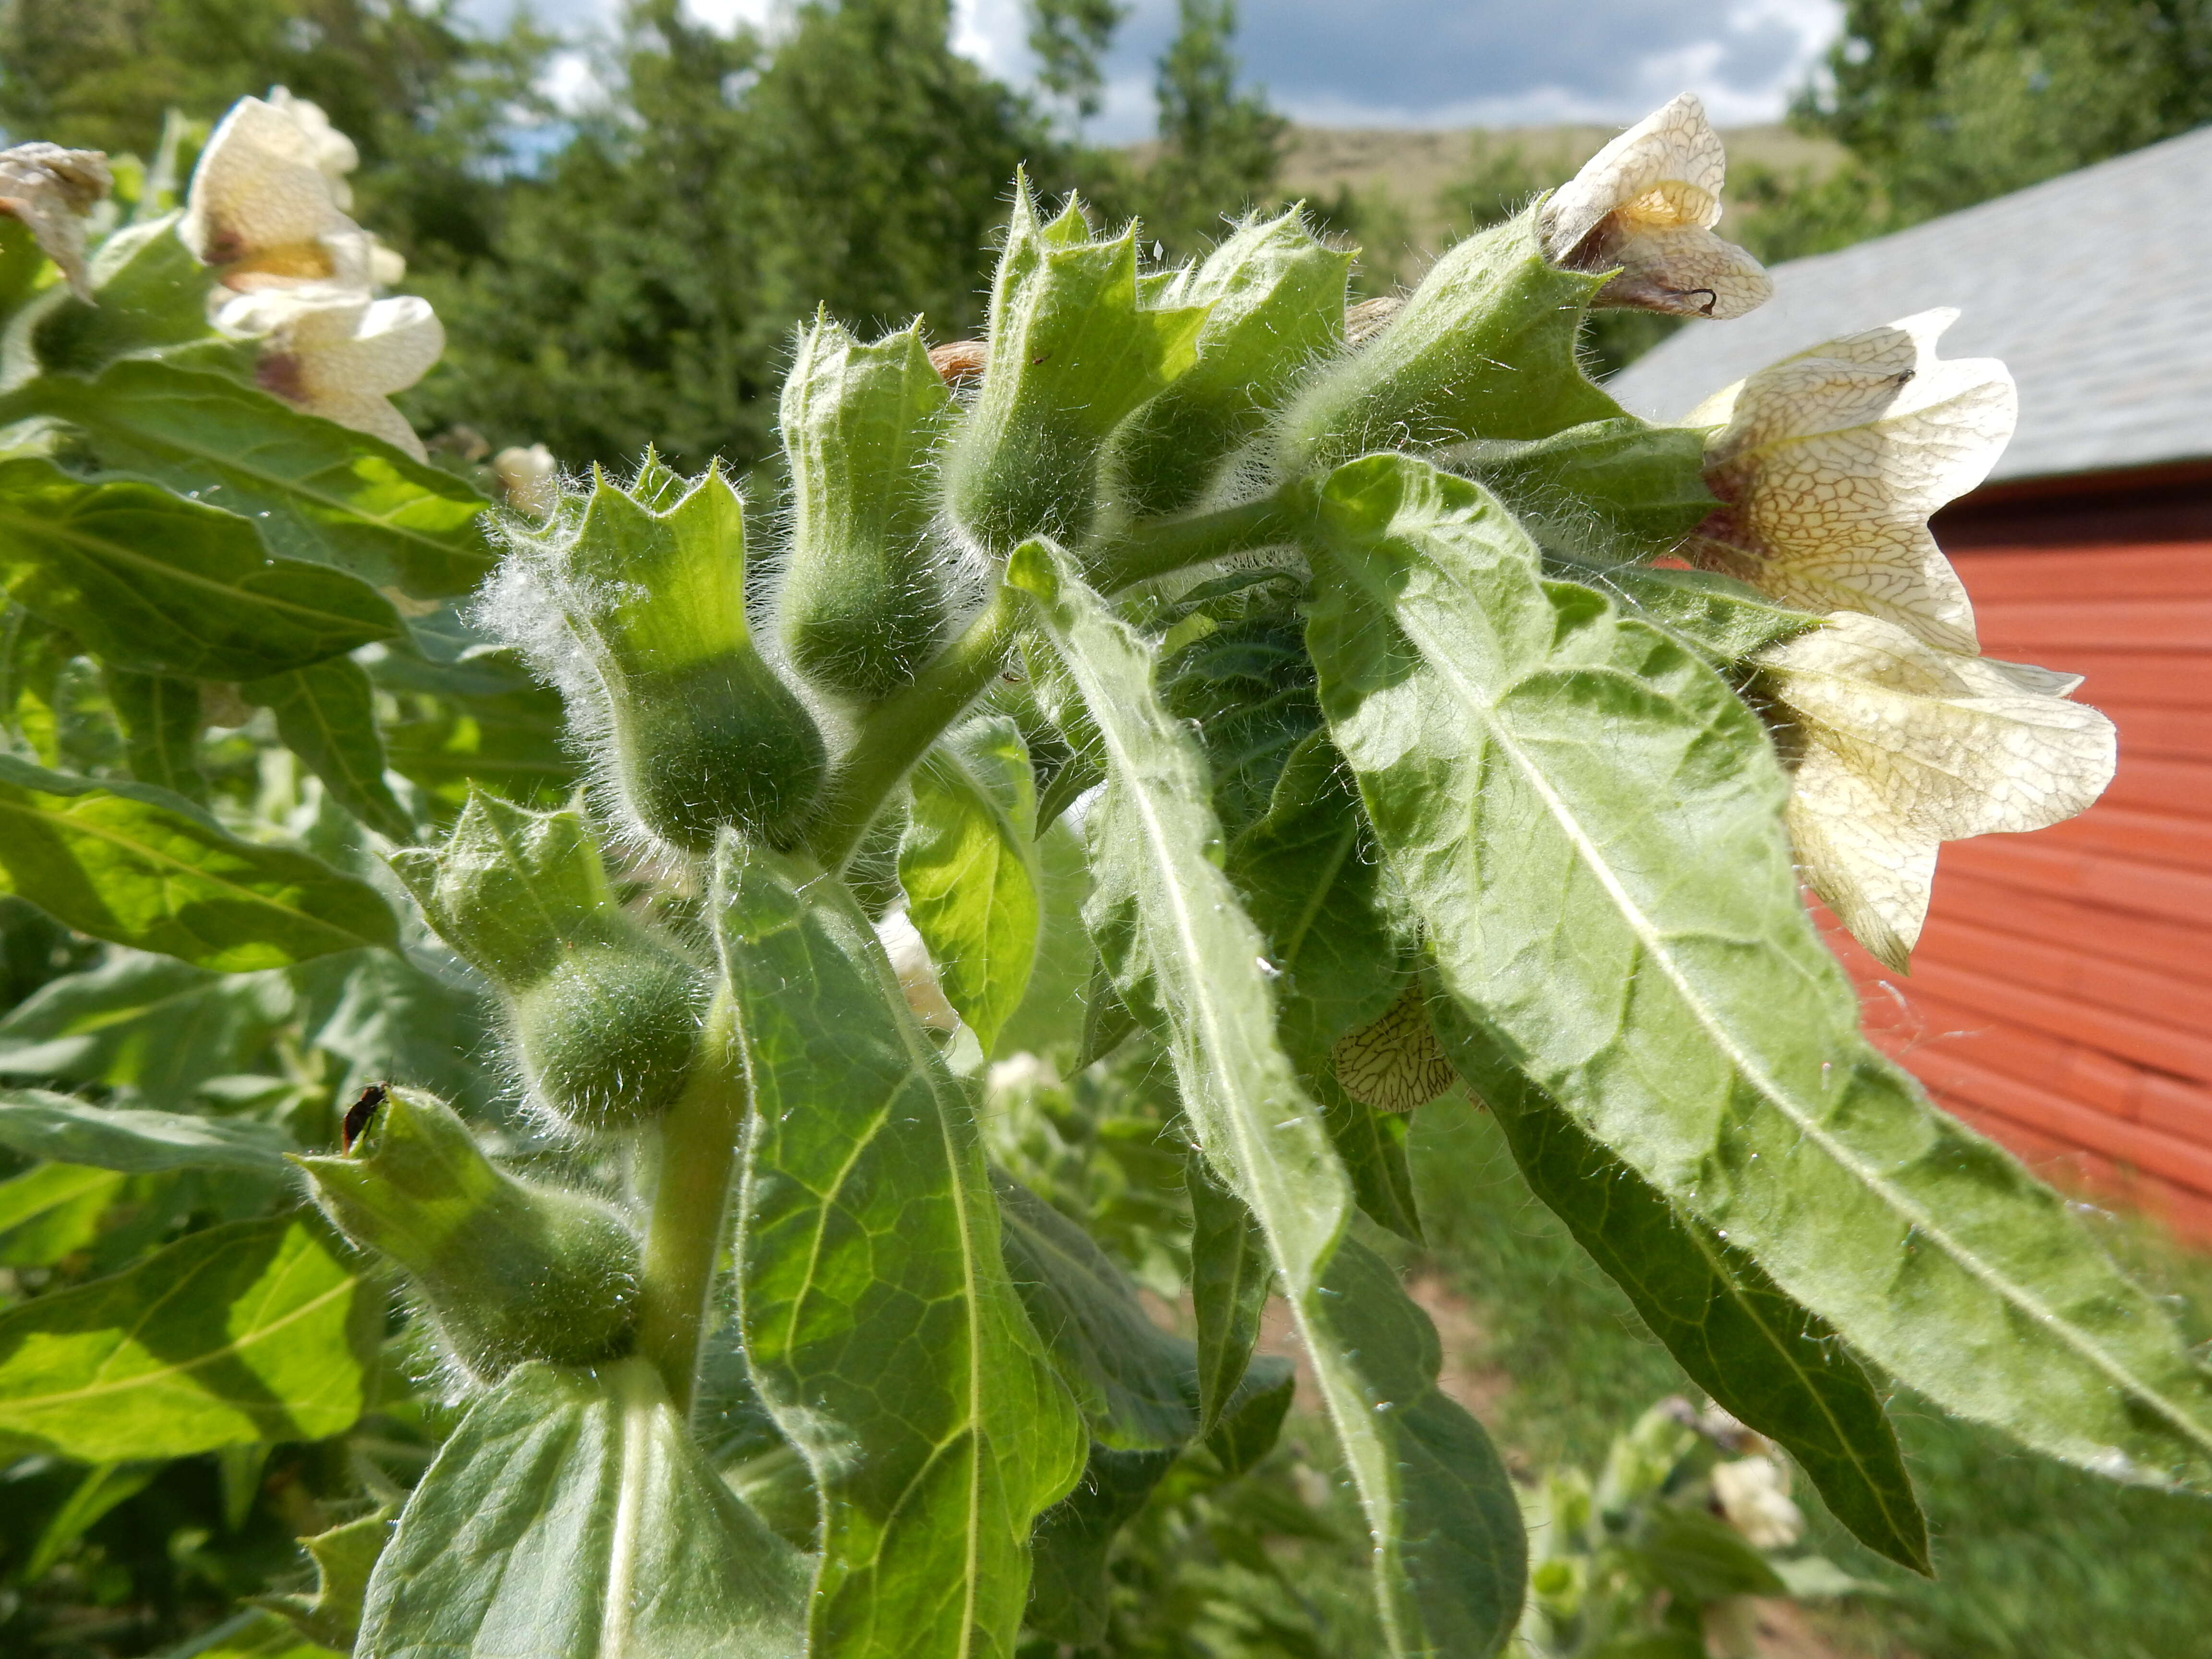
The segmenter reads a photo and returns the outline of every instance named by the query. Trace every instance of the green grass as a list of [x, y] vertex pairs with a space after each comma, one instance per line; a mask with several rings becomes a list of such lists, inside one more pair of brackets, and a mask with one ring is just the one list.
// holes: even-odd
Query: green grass
[[[2212, 1501], [2120, 1486], [2026, 1452], [2002, 1437], [1955, 1420], [1911, 1394], [1899, 1394], [1891, 1407], [1936, 1539], [1937, 1578], [1931, 1583], [1880, 1561], [1854, 1544], [1804, 1492], [1814, 1545], [1849, 1571], [1888, 1587], [1887, 1597], [1865, 1599], [1845, 1620], [1850, 1638], [1864, 1653], [1933, 1659], [2212, 1659]], [[1614, 1290], [1522, 1184], [1493, 1124], [1460, 1103], [1439, 1103], [1421, 1114], [1413, 1148], [1432, 1265], [1474, 1305], [1484, 1336], [1476, 1361], [1513, 1379], [1492, 1425], [1516, 1466], [1539, 1468], [1561, 1461], [1594, 1466], [1613, 1436], [1660, 1396], [1695, 1391]], [[2113, 1228], [2113, 1247], [2162, 1290], [2194, 1293], [2197, 1311], [2212, 1307], [2212, 1263], [2120, 1226]]]

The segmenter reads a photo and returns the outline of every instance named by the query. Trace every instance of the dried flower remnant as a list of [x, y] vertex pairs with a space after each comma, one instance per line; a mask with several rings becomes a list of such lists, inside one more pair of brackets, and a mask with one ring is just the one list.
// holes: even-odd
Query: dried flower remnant
[[1940, 650], [1972, 654], [1978, 649], [1968, 596], [1927, 526], [1934, 511], [1981, 483], [2009, 439], [2017, 417], [2017, 397], [2009, 372], [1996, 359], [1938, 359], [1935, 342], [1958, 313], [1941, 308], [1824, 343], [1771, 366], [1707, 399], [1686, 423], [1716, 428], [1707, 441], [1705, 482], [1725, 505], [1702, 523], [1684, 551], [1698, 565], [1742, 579], [1785, 604], [1815, 611], [1850, 610], [1887, 619]]
[[1772, 283], [1757, 259], [1711, 232], [1722, 216], [1720, 196], [1725, 173], [1725, 152], [1697, 96], [1684, 93], [1611, 142], [1540, 208], [1538, 228], [1550, 258], [1567, 268], [1590, 272], [1619, 270], [1595, 298], [1594, 305], [1720, 319], [1740, 317], [1771, 298]]
[[366, 293], [313, 284], [238, 295], [222, 307], [216, 319], [224, 329], [264, 340], [256, 374], [262, 387], [301, 410], [385, 441], [420, 461], [427, 457], [423, 444], [388, 397], [415, 384], [436, 362], [445, 344], [442, 327], [427, 302], [412, 295], [373, 301]]
[[2044, 829], [2086, 810], [2110, 781], [2116, 761], [2116, 732], [2103, 714], [2067, 698], [2080, 679], [2035, 667], [1941, 651], [1893, 622], [1854, 612], [1838, 612], [1822, 626], [1772, 649], [1759, 659], [1769, 690], [1802, 744], [1784, 817], [1804, 879], [1868, 950], [1890, 968], [1904, 971], [1925, 918], [1939, 843], [1976, 835]]
[[1343, 1036], [1331, 1050], [1331, 1068], [1340, 1087], [1355, 1100], [1376, 1109], [1392, 1112], [1411, 1111], [1449, 1091], [1459, 1080], [1433, 1031], [1420, 987], [1412, 987], [1377, 1019]]
[[929, 362], [949, 387], [957, 390], [979, 383], [988, 363], [989, 344], [983, 340], [973, 339], [945, 343], [928, 350]]
[[1711, 1474], [1714, 1494], [1728, 1522], [1753, 1547], [1764, 1551], [1785, 1549], [1797, 1543], [1805, 1531], [1805, 1516], [1790, 1496], [1787, 1470], [1776, 1460], [1763, 1455], [1717, 1464]]
[[58, 269], [75, 295], [88, 303], [94, 299], [85, 256], [85, 217], [112, 188], [112, 177], [102, 152], [70, 149], [46, 143], [31, 143], [0, 151], [0, 210], [19, 220]]
[[1345, 338], [1346, 345], [1357, 348], [1379, 334], [1405, 306], [1403, 296], [1391, 295], [1368, 300], [1348, 307], [1345, 319]]
[[561, 495], [558, 465], [547, 447], [540, 442], [528, 447], [511, 447], [498, 453], [491, 463], [506, 504], [514, 510], [540, 519], [550, 517], [560, 503]]
[[399, 279], [404, 263], [354, 222], [344, 210], [351, 198], [342, 175], [356, 161], [352, 143], [333, 130], [319, 108], [277, 88], [270, 100], [246, 98], [232, 108], [212, 136], [191, 180], [179, 237], [202, 262], [218, 267], [223, 285], [240, 293], [315, 282], [367, 290]]

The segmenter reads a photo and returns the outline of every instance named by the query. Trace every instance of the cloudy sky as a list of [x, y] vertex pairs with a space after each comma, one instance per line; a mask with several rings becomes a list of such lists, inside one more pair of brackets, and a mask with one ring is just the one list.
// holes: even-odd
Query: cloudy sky
[[[1266, 88], [1275, 106], [1304, 124], [1376, 126], [1509, 125], [1567, 121], [1628, 122], [1681, 89], [1698, 91], [1721, 125], [1774, 119], [1839, 26], [1837, 0], [1243, 0], [1238, 49], [1249, 79]], [[1147, 135], [1152, 124], [1152, 62], [1173, 31], [1176, 0], [1134, 0], [1109, 60], [1106, 106], [1088, 129], [1093, 138], [1114, 143]], [[1022, 0], [956, 0], [959, 49], [1018, 85], [1031, 76]], [[773, 30], [786, 0], [686, 0], [699, 17], [722, 26], [741, 18]], [[536, 0], [542, 20], [570, 27], [590, 27], [614, 9], [611, 0]], [[484, 15], [498, 16], [508, 0], [477, 0]]]

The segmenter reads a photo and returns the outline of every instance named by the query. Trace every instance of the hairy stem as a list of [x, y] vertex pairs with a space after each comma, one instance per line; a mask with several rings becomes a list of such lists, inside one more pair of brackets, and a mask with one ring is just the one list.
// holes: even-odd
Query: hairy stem
[[[944, 730], [983, 691], [1004, 665], [1024, 613], [1026, 596], [1004, 586], [950, 648], [908, 687], [869, 712], [807, 835], [806, 847], [829, 871], [840, 871], [856, 850], [887, 797]], [[1295, 483], [1256, 501], [1188, 518], [1139, 526], [1097, 546], [1083, 562], [1099, 590], [1108, 593], [1192, 564], [1281, 541], [1294, 528], [1304, 499]]]
[[681, 1097], [659, 1122], [659, 1170], [643, 1256], [637, 1341], [639, 1352], [659, 1370], [678, 1413], [687, 1413], [692, 1402], [702, 1337], [724, 1234], [732, 1169], [745, 1108], [745, 1091], [737, 1054], [734, 1011], [726, 990], [718, 993], [708, 1016], [699, 1062]]
[[1017, 590], [1003, 587], [951, 647], [904, 690], [895, 694], [867, 715], [854, 745], [831, 784], [823, 806], [807, 833], [807, 847], [827, 870], [838, 871], [849, 860], [890, 793], [945, 728], [969, 706], [1005, 665], [1027, 598]]
[[1130, 586], [1211, 558], [1261, 548], [1285, 539], [1296, 526], [1299, 487], [1292, 484], [1256, 501], [1190, 517], [1142, 523], [1089, 550], [1081, 561], [1088, 579], [1100, 592], [1109, 594]]

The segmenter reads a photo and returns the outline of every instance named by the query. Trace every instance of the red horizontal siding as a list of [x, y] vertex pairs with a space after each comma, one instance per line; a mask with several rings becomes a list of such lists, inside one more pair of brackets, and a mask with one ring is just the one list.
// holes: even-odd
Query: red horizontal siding
[[[2094, 695], [2086, 684], [2075, 696], [2101, 709], [2122, 732], [2129, 757], [2150, 756], [2212, 762], [2212, 700], [2203, 708], [2166, 708]], [[2212, 678], [2212, 662], [2208, 662], [2207, 678]]]
[[[2181, 980], [2124, 961], [2112, 961], [2061, 945], [2022, 939], [2001, 931], [2002, 917], [1985, 927], [1982, 918], [1953, 914], [1914, 955], [1911, 987], [1985, 1012], [2008, 1012], [2040, 1029], [2091, 1041], [2093, 1034], [2142, 1030], [2145, 1049], [2171, 1042], [2166, 1059], [2147, 1052], [2130, 1056], [2176, 1073], [2212, 1079], [2212, 984]], [[2014, 1004], [2009, 994], [2014, 988], [2041, 1000]], [[2197, 1067], [2172, 1062], [2185, 1054], [2197, 1056]]]
[[2075, 696], [2100, 708], [2118, 704], [2134, 703], [2181, 709], [2212, 709], [2212, 641], [2204, 652], [2051, 649], [2047, 641], [1994, 634], [1985, 624], [1980, 631], [1983, 648], [1987, 655], [2009, 660], [2037, 662], [2039, 665], [2083, 676], [2085, 683]]
[[2057, 654], [2075, 649], [2166, 649], [2185, 652], [2201, 650], [2212, 635], [2212, 598], [2112, 599], [2090, 587], [2068, 601], [2020, 602], [1976, 607], [1978, 627], [1986, 649], [1995, 649], [1995, 641], [2031, 641], [2033, 648]]
[[[2185, 910], [2135, 913], [2118, 911], [2004, 878], [1986, 879], [1974, 871], [1969, 858], [1977, 842], [1947, 844], [1939, 860], [1936, 892], [1942, 915], [1965, 915], [2018, 936], [2057, 943], [2101, 959], [2134, 964], [2212, 984], [2212, 956], [2201, 926]], [[1941, 921], [1923, 940], [1923, 944], [1941, 936]]]
[[2212, 870], [2212, 817], [2136, 810], [2119, 804], [2100, 804], [2098, 809], [2038, 833], [2049, 844], [2112, 855], [2132, 861], [2168, 865], [2191, 871]]
[[1984, 647], [1990, 654], [2085, 675], [2078, 698], [2105, 709], [2120, 731], [2120, 768], [2100, 803], [2069, 823], [2035, 835], [1986, 836], [1944, 847], [1929, 920], [1908, 977], [1885, 971], [1838, 932], [1831, 936], [1863, 992], [1869, 1034], [1919, 1077], [1939, 1102], [2058, 1177], [2161, 1215], [2180, 1233], [2212, 1243], [2212, 543], [1966, 551], [1954, 560], [1974, 601]]
[[[2085, 556], [2080, 553], [1975, 551], [1955, 556], [1955, 562], [1970, 574], [1971, 595], [1978, 611], [2003, 603], [2041, 600], [2077, 604], [2087, 597], [2106, 599], [2153, 598], [2203, 599], [2211, 582], [2212, 552], [2199, 544], [2186, 544], [2101, 547]], [[2083, 557], [2094, 559], [2094, 579], [2084, 581]]]

